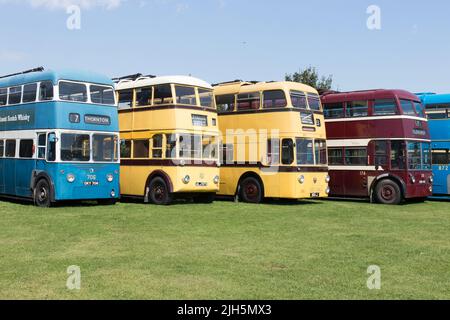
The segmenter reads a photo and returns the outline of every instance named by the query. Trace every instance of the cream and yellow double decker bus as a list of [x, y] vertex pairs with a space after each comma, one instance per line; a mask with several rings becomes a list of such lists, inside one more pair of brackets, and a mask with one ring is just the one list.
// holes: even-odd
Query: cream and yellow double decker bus
[[143, 197], [145, 202], [151, 202], [155, 204], [170, 204], [175, 197], [192, 198], [197, 202], [212, 202], [219, 187], [219, 164], [218, 153], [219, 141], [217, 113], [211, 85], [199, 79], [186, 76], [168, 76], [160, 77], [138, 75], [116, 78], [116, 89], [119, 106], [119, 121], [121, 140], [121, 194], [125, 197]]
[[235, 81], [213, 85], [219, 117], [219, 128], [221, 132], [221, 152], [220, 189], [217, 195], [236, 196], [243, 202], [258, 203], [265, 198], [282, 198], [293, 199], [325, 197], [329, 194], [328, 183], [330, 179], [328, 173], [326, 139], [324, 117], [318, 93], [314, 88], [299, 83], [289, 82], [252, 82]]

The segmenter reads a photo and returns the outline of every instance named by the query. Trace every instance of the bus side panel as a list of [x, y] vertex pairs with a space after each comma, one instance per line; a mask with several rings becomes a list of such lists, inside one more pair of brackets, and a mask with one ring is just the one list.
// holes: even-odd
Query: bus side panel
[[[120, 186], [121, 194], [127, 195], [142, 196], [144, 195], [145, 181], [143, 184], [139, 184], [135, 179], [137, 177], [133, 176], [133, 175], [132, 171], [134, 167], [130, 166], [121, 166], [120, 179]], [[146, 173], [141, 174], [146, 176]]]
[[345, 196], [345, 171], [341, 170], [331, 170], [329, 173], [330, 177], [330, 181], [329, 185], [330, 189], [330, 195], [335, 196]]
[[237, 185], [239, 181], [239, 178], [244, 172], [242, 168], [224, 167], [222, 166], [220, 169], [220, 186], [218, 194], [220, 195], [233, 196], [234, 196], [237, 189]]
[[29, 160], [16, 160], [16, 165], [15, 180], [16, 184], [15, 189], [15, 195], [23, 197], [31, 197], [32, 195], [30, 184], [32, 173], [35, 168], [35, 159]]
[[433, 165], [434, 182], [433, 187], [433, 193], [442, 195], [443, 194], [450, 194], [449, 192], [450, 185], [449, 187], [450, 174], [449, 170], [449, 166], [439, 165]]
[[16, 189], [16, 176], [15, 172], [16, 168], [16, 160], [14, 159], [5, 159], [4, 162], [5, 163], [4, 170], [4, 177], [5, 189], [4, 193], [8, 195], [15, 195]]
[[5, 164], [5, 160], [4, 159], [0, 159], [0, 194], [6, 193], [5, 192], [4, 174], [5, 171], [4, 168]]

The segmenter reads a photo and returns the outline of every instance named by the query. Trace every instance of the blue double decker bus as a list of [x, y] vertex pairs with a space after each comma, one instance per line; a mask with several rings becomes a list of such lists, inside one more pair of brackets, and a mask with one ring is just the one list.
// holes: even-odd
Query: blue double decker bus
[[450, 94], [419, 93], [421, 99], [425, 108], [428, 120], [432, 142], [432, 158], [434, 179], [433, 188], [433, 197], [450, 199], [450, 115]]
[[119, 196], [119, 155], [118, 148], [119, 142], [117, 109], [112, 81], [106, 77], [88, 72], [54, 71], [45, 71], [42, 67], [16, 74], [0, 77], [0, 195], [12, 197], [32, 199], [37, 206], [48, 207], [58, 201], [75, 200], [96, 200], [101, 203], [114, 204]]

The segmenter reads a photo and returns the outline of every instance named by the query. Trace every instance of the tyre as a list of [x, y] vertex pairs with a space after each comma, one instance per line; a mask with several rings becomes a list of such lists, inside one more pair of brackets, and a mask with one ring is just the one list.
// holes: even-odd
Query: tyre
[[241, 201], [249, 203], [261, 203], [263, 199], [263, 193], [262, 186], [259, 180], [255, 178], [251, 177], [247, 177], [242, 180], [239, 186], [240, 194], [239, 194]]
[[117, 203], [117, 199], [100, 199], [98, 200], [97, 201], [98, 205], [108, 206], [115, 205]]
[[47, 208], [51, 206], [51, 199], [50, 197], [51, 191], [49, 183], [44, 179], [42, 179], [38, 181], [34, 190], [34, 201], [36, 206], [41, 207]]
[[157, 205], [167, 205], [171, 203], [173, 199], [172, 200], [172, 195], [171, 195], [167, 184], [164, 179], [160, 178], [161, 177], [156, 177], [150, 182], [149, 187], [149, 200], [153, 203]]
[[198, 195], [193, 197], [193, 201], [196, 203], [199, 203], [208, 204], [213, 202], [215, 198], [215, 194], [213, 193], [206, 193], [208, 194], [204, 194]]
[[376, 198], [379, 203], [384, 204], [396, 205], [400, 204], [402, 200], [402, 196], [400, 188], [398, 184], [391, 180], [384, 180], [376, 185], [375, 192]]

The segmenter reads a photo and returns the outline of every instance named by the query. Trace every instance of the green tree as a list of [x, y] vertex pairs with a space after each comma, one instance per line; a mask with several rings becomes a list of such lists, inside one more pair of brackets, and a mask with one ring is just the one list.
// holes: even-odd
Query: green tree
[[292, 74], [285, 74], [285, 80], [288, 81], [299, 82], [311, 86], [315, 88], [319, 91], [326, 91], [331, 90], [333, 81], [333, 75], [325, 76], [320, 77], [318, 72], [315, 67], [310, 66], [304, 70], [300, 70]]

